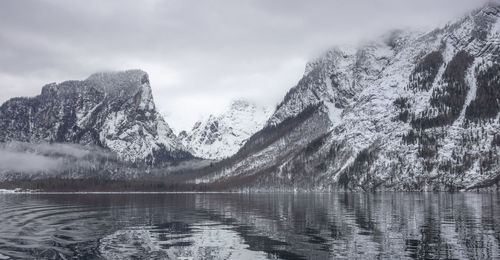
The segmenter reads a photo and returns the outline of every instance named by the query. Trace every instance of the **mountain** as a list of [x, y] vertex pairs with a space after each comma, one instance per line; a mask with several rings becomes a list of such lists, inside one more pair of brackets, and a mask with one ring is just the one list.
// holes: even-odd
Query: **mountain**
[[262, 128], [272, 112], [269, 108], [260, 107], [250, 102], [243, 100], [236, 100], [231, 103], [229, 109], [217, 116], [211, 115], [206, 119], [197, 122], [189, 133], [184, 131], [179, 134], [183, 144], [190, 149], [195, 156], [208, 159], [221, 159], [235, 154], [245, 143], [250, 136]]
[[286, 95], [262, 130], [253, 135], [236, 155], [213, 166], [210, 171], [199, 174], [193, 182], [211, 184], [225, 189], [278, 190], [446, 190], [471, 189], [498, 185], [500, 180], [500, 125], [499, 121], [500, 103], [500, 4], [491, 3], [444, 27], [426, 33], [395, 31], [360, 46], [344, 48], [333, 48], [317, 59], [307, 64], [303, 78]]
[[119, 158], [128, 162], [151, 165], [160, 165], [177, 162], [193, 158], [156, 109], [147, 73], [139, 70], [130, 70], [121, 72], [96, 73], [82, 81], [66, 81], [59, 84], [54, 83], [44, 86], [40, 95], [30, 98], [14, 98], [4, 103], [0, 108], [0, 142], [17, 141], [31, 143], [49, 142], [66, 143], [74, 143], [84, 145], [94, 145], [108, 149], [116, 153]]
[[[51, 167], [78, 160], [85, 170], [103, 162], [117, 178], [128, 178], [128, 182], [110, 183], [100, 187], [130, 187], [132, 178], [139, 180], [133, 184], [138, 189], [176, 189], [257, 191], [416, 190], [466, 190], [500, 188], [500, 4], [490, 3], [447, 25], [429, 32], [394, 31], [370, 42], [357, 46], [334, 48], [307, 64], [303, 77], [286, 95], [267, 121], [258, 115], [262, 129], [239, 102], [225, 115], [212, 117], [196, 125], [190, 133], [183, 133], [180, 139], [174, 134], [155, 109], [147, 74], [141, 71], [94, 74], [84, 81], [70, 81], [45, 86], [38, 97], [10, 99], [0, 107], [0, 142], [22, 141], [0, 147], [3, 155], [11, 156], [28, 150], [49, 174]], [[113, 156], [94, 148], [75, 153], [76, 146], [63, 147], [67, 152], [61, 156], [57, 151], [63, 148], [58, 146], [34, 146], [26, 145], [39, 142], [72, 143], [97, 146], [116, 153], [131, 170], [121, 175], [121, 163]], [[175, 169], [157, 168], [153, 174], [141, 175], [142, 167], [133, 167], [137, 163], [156, 165], [174, 164], [194, 157], [189, 151], [204, 157], [221, 158], [233, 153], [239, 147], [236, 153], [217, 162], [203, 161], [193, 164], [189, 161]], [[74, 176], [72, 167], [64, 170], [64, 176]], [[47, 180], [44, 185], [56, 190], [53, 180]], [[29, 179], [25, 184], [31, 187], [40, 188]], [[20, 169], [16, 163], [10, 163], [13, 169]], [[74, 187], [63, 181], [63, 187]], [[95, 169], [96, 177], [102, 172]], [[142, 180], [149, 175], [149, 182]]]

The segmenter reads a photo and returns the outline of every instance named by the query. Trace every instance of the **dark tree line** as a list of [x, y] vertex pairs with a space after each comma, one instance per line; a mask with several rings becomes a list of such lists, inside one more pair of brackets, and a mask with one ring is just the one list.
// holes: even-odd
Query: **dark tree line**
[[500, 146], [500, 135], [494, 135], [492, 142], [492, 146], [498, 146], [496, 147]]
[[47, 178], [45, 179], [35, 179], [17, 180], [0, 183], [0, 188], [9, 189], [21, 188], [27, 190], [35, 190], [47, 192], [125, 192], [165, 192], [188, 191], [211, 191], [215, 188], [202, 184], [196, 184], [182, 183], [164, 180], [116, 180], [97, 178], [74, 179], [70, 178], [65, 179], [59, 178]]
[[419, 157], [428, 159], [437, 156], [438, 148], [438, 143], [436, 137], [429, 134], [424, 131], [420, 131], [410, 130], [407, 134], [402, 137], [404, 143], [408, 145], [411, 144], [411, 145], [418, 144], [418, 149], [417, 156]]
[[[376, 182], [369, 173], [369, 171], [372, 165], [376, 160], [378, 156], [379, 150], [377, 147], [377, 144], [373, 144], [372, 146], [362, 150], [358, 153], [353, 163], [345, 170], [339, 175], [338, 184], [345, 189], [354, 189], [358, 187], [365, 189], [372, 189], [376, 188]], [[359, 183], [364, 176], [364, 183]]]
[[475, 122], [496, 117], [500, 110], [500, 67], [498, 64], [494, 64], [493, 66], [484, 71], [480, 71], [477, 76], [477, 88], [476, 97], [470, 104], [466, 109], [466, 118], [470, 120]]
[[426, 55], [418, 64], [413, 72], [410, 76], [410, 82], [407, 88], [417, 91], [427, 91], [431, 88], [439, 69], [444, 62], [442, 54], [438, 51], [434, 51]]
[[425, 129], [443, 126], [452, 124], [459, 116], [464, 104], [469, 88], [465, 80], [467, 70], [472, 64], [474, 60], [474, 57], [464, 51], [459, 51], [454, 57], [447, 66], [443, 75], [443, 79], [445, 84], [443, 88], [436, 89], [433, 91], [430, 103], [433, 108], [437, 109], [437, 115], [432, 117], [427, 116], [412, 119], [412, 126], [417, 129]]
[[409, 110], [411, 107], [409, 103], [409, 101], [407, 97], [398, 97], [393, 103], [393, 104], [399, 112], [396, 118], [396, 120], [398, 120], [407, 123], [410, 117], [410, 113]]

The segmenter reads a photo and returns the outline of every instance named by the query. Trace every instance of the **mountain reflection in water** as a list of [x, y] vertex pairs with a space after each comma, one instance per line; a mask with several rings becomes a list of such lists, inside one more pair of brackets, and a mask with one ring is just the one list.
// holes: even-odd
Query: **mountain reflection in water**
[[496, 193], [373, 193], [293, 194], [216, 194], [0, 194], [0, 259], [35, 258], [65, 259], [70, 258], [99, 259], [177, 259], [182, 256], [197, 259], [384, 259], [500, 259], [500, 194]]

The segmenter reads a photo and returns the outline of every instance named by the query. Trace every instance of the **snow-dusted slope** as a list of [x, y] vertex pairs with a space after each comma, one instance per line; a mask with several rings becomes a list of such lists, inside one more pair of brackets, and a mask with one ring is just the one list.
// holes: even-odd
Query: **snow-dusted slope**
[[[289, 128], [280, 132], [280, 137], [262, 147], [257, 139], [254, 151], [243, 158], [235, 158], [211, 174], [198, 178], [198, 182], [235, 183], [243, 187], [283, 189], [334, 189], [338, 188], [359, 189], [457, 189], [491, 185], [500, 181], [500, 135], [499, 113], [500, 109], [500, 34], [499, 29], [500, 4], [489, 4], [444, 27], [428, 33], [394, 32], [359, 47], [332, 49], [323, 56], [308, 64], [303, 78], [289, 92], [268, 121], [265, 133], [258, 133], [260, 137], [274, 133], [313, 105], [319, 105], [329, 120], [329, 128], [307, 128], [302, 123], [295, 127], [299, 132]], [[301, 146], [297, 146], [298, 140], [307, 140], [312, 135], [317, 138]], [[307, 121], [310, 126], [316, 120], [323, 122], [324, 117], [318, 116]], [[302, 138], [291, 138], [302, 133]]]
[[267, 108], [258, 106], [250, 102], [243, 100], [238, 100], [233, 102], [227, 110], [218, 116], [211, 115], [206, 119], [197, 122], [189, 133], [183, 132], [179, 135], [184, 145], [192, 150], [193, 154], [198, 157], [210, 159], [221, 159], [235, 154], [244, 144], [250, 136], [262, 128], [271, 114], [271, 110]]
[[108, 148], [118, 154], [120, 158], [129, 161], [156, 165], [186, 159], [192, 157], [155, 108], [148, 76], [145, 72], [138, 70], [132, 70], [121, 72], [97, 73], [82, 81], [68, 81], [58, 84], [49, 84], [43, 87], [41, 95], [31, 98], [14, 98], [4, 103], [0, 109], [0, 141], [5, 142], [9, 141], [40, 142], [46, 141], [55, 142], [67, 142], [83, 144], [93, 144]]
[[268, 121], [268, 125], [275, 125], [287, 118], [295, 116], [305, 108], [313, 104], [324, 103], [328, 108], [333, 124], [340, 123], [342, 112], [354, 102], [357, 94], [383, 76], [382, 71], [386, 68], [397, 53], [402, 49], [405, 44], [416, 40], [419, 34], [406, 32], [395, 31], [383, 37], [358, 48], [354, 47], [333, 48], [317, 59], [307, 64], [304, 75], [297, 85], [288, 92], [276, 111]]

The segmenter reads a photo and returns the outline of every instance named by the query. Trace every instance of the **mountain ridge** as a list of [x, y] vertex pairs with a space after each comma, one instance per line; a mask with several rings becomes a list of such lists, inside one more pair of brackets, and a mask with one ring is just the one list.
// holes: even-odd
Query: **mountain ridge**
[[127, 161], [156, 165], [192, 158], [192, 156], [177, 138], [163, 118], [156, 110], [149, 81], [148, 74], [140, 70], [129, 70], [120, 72], [103, 72], [94, 74], [82, 81], [65, 81], [59, 84], [54, 83], [48, 84], [43, 87], [40, 95], [32, 98], [15, 98], [7, 101], [0, 107], [0, 141], [5, 142], [12, 141], [35, 142], [62, 142], [77, 143], [85, 145], [96, 145], [107, 148], [117, 153], [120, 158]]

